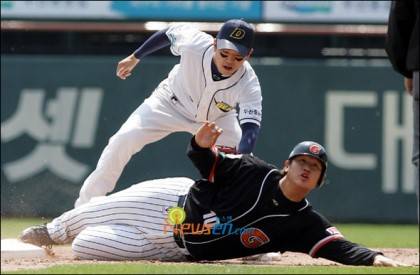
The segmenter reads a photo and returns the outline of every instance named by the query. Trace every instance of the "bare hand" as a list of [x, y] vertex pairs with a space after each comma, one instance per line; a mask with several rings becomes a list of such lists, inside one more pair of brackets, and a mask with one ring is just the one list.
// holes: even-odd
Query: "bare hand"
[[386, 257], [382, 255], [379, 255], [375, 256], [373, 264], [374, 266], [378, 266], [395, 267], [404, 266], [408, 266], [408, 265], [391, 259]]
[[195, 143], [202, 148], [210, 148], [215, 145], [216, 142], [219, 136], [222, 134], [223, 130], [219, 127], [213, 122], [205, 122], [198, 130], [196, 134], [195, 135]]
[[132, 71], [139, 62], [140, 60], [135, 57], [134, 54], [131, 55], [125, 58], [119, 62], [117, 67], [116, 74], [118, 77], [124, 80], [129, 76], [130, 76]]
[[411, 95], [413, 95], [413, 79], [411, 78], [406, 78], [405, 76], [404, 81], [404, 86], [406, 91]]

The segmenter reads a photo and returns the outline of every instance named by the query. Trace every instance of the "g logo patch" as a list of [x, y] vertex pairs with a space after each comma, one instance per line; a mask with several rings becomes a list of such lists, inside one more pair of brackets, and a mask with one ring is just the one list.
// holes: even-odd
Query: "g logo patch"
[[235, 28], [230, 35], [231, 38], [232, 36], [232, 38], [240, 40], [244, 38], [245, 34], [245, 31], [244, 30], [239, 28]]
[[259, 247], [269, 242], [270, 240], [266, 234], [261, 230], [257, 228], [248, 228], [241, 233], [240, 238], [241, 242], [245, 247], [254, 249]]

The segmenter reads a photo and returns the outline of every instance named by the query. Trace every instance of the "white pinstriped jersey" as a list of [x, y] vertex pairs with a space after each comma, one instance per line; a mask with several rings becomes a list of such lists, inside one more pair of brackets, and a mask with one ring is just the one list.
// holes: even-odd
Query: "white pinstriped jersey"
[[228, 114], [236, 111], [236, 106], [239, 106], [239, 120], [240, 124], [251, 122], [260, 125], [262, 114], [262, 103], [261, 88], [257, 77], [251, 66], [247, 61], [230, 77], [224, 80], [214, 81], [212, 77], [211, 66], [211, 62], [215, 48], [213, 47], [214, 38], [210, 35], [200, 31], [186, 24], [174, 24], [169, 27], [166, 33], [171, 42], [171, 52], [175, 55], [180, 57], [180, 63], [174, 66], [170, 72], [167, 79], [162, 81], [167, 83], [168, 87], [177, 97], [184, 107], [190, 119], [201, 122], [206, 120], [213, 121]]

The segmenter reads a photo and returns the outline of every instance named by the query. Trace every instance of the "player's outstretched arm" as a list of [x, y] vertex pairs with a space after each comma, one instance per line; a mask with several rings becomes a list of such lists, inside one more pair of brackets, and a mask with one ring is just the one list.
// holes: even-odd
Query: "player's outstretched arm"
[[165, 47], [169, 46], [171, 43], [166, 33], [168, 27], [155, 33], [150, 37], [137, 49], [129, 56], [119, 62], [117, 68], [117, 76], [122, 79], [126, 79], [129, 75], [130, 76], [132, 71], [141, 59], [154, 52]]
[[374, 259], [373, 266], [379, 266], [394, 267], [405, 266], [409, 266], [405, 264], [389, 258], [382, 255], [376, 255]]
[[123, 59], [119, 62], [117, 66], [116, 75], [120, 78], [124, 80], [129, 76], [130, 76], [132, 71], [139, 62], [140, 60], [135, 57], [134, 54], [132, 54], [127, 57]]

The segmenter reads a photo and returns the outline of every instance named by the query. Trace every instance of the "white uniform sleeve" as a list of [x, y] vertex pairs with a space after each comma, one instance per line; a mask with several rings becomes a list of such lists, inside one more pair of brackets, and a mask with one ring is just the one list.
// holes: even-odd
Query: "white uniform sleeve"
[[262, 118], [262, 101], [261, 88], [257, 77], [251, 69], [252, 77], [248, 81], [246, 88], [241, 92], [239, 99], [239, 114], [238, 116], [240, 124], [249, 123], [254, 123], [260, 126]]
[[191, 45], [199, 45], [201, 44], [208, 45], [211, 40], [213, 39], [211, 35], [207, 34], [188, 24], [179, 23], [175, 24], [171, 24], [166, 32], [166, 34], [171, 42], [171, 46], [170, 48], [173, 55], [178, 56], [182, 55], [185, 50]]

